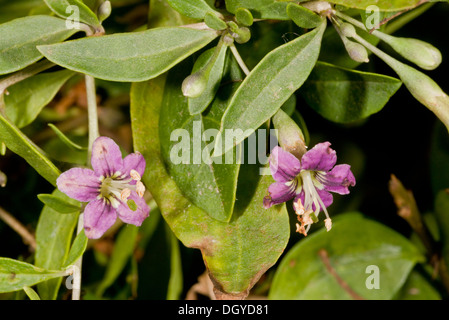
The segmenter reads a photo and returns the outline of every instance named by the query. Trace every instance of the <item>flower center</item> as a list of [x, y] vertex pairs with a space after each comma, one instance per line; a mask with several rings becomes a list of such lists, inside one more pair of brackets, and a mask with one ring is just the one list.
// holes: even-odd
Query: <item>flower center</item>
[[[326, 216], [326, 221], [329, 221], [330, 219], [327, 209], [317, 191], [317, 188], [322, 189], [322, 184], [315, 179], [316, 173], [309, 170], [304, 170], [300, 172], [300, 176], [302, 180], [302, 187], [304, 191], [304, 202], [303, 206], [305, 212], [313, 212], [315, 217], [317, 218], [321, 210], [323, 210]], [[308, 231], [311, 224], [308, 224], [306, 232]]]
[[[121, 201], [127, 204], [128, 197], [131, 195], [131, 191], [135, 191], [142, 198], [145, 191], [144, 184], [140, 181], [141, 179], [140, 175], [135, 170], [131, 170], [130, 175], [131, 177], [127, 179], [121, 179], [122, 175], [120, 172], [116, 172], [115, 174], [110, 177], [104, 177], [100, 178], [101, 182], [100, 190], [100, 194], [99, 196], [110, 201], [111, 205], [115, 208], [119, 206]], [[137, 182], [135, 184], [131, 184], [132, 180]]]

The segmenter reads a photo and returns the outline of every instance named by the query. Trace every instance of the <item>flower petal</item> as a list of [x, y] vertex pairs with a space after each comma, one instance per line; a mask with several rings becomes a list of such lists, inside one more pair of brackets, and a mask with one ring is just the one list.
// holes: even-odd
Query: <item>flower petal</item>
[[128, 201], [133, 200], [137, 206], [137, 210], [133, 211], [126, 203], [121, 202], [117, 210], [118, 215], [121, 220], [126, 223], [135, 225], [140, 226], [145, 219], [149, 216], [150, 209], [143, 198], [139, 197], [135, 191], [132, 191], [130, 197], [129, 195]]
[[265, 208], [269, 208], [274, 205], [289, 201], [295, 197], [296, 185], [294, 182], [289, 183], [281, 182], [275, 182], [270, 185], [268, 189], [269, 195], [265, 197], [263, 202]]
[[270, 169], [273, 177], [275, 181], [280, 182], [286, 182], [291, 181], [299, 174], [301, 167], [300, 161], [296, 157], [290, 153], [284, 150], [281, 147], [277, 146], [271, 151], [270, 162]]
[[332, 169], [336, 163], [337, 160], [336, 153], [333, 149], [330, 148], [331, 143], [327, 142], [323, 142], [325, 143], [320, 143], [315, 145], [312, 149], [305, 153], [301, 160], [301, 170], [322, 171], [328, 171]]
[[92, 152], [91, 163], [94, 170], [97, 174], [106, 177], [110, 177], [118, 172], [123, 173], [123, 164], [122, 155], [119, 146], [111, 139], [107, 137], [98, 137], [94, 142], [92, 148]]
[[[123, 173], [126, 174], [126, 177], [130, 176], [130, 170], [134, 170], [138, 172], [140, 176], [143, 176], [145, 170], [146, 164], [146, 162], [143, 156], [143, 155], [138, 152], [135, 152], [130, 154], [123, 159]], [[131, 184], [135, 184], [137, 182], [133, 180]]]
[[97, 239], [101, 237], [115, 222], [117, 218], [117, 212], [106, 200], [102, 199], [99, 199], [92, 201], [85, 207], [84, 214], [84, 227], [86, 236], [90, 239]]
[[341, 164], [343, 165], [338, 165], [334, 167], [331, 171], [325, 174], [318, 174], [317, 178], [324, 186], [325, 190], [342, 194], [348, 194], [349, 192], [348, 186], [354, 186], [356, 182], [353, 174], [350, 169], [351, 167], [346, 164]]
[[89, 169], [79, 168], [72, 168], [59, 176], [56, 182], [58, 189], [70, 197], [79, 201], [83, 202], [87, 202], [93, 200], [98, 196], [101, 183], [99, 179], [95, 172]]

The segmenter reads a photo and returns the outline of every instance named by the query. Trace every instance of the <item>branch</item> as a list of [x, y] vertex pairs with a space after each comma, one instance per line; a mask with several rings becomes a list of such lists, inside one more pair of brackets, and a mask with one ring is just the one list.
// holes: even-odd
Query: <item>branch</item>
[[0, 206], [0, 219], [2, 220], [8, 225], [22, 237], [24, 243], [30, 246], [30, 251], [35, 251], [36, 249], [36, 241], [34, 236], [15, 218], [9, 213], [2, 208]]

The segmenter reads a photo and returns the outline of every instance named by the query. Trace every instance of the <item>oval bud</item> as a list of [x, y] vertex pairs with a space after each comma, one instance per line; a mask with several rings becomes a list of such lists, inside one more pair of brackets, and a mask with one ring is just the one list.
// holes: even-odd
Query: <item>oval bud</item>
[[272, 119], [275, 129], [277, 129], [278, 139], [280, 145], [284, 150], [289, 152], [299, 159], [307, 152], [304, 136], [302, 131], [293, 119], [291, 119], [281, 108], [273, 117]]
[[365, 47], [358, 43], [351, 41], [347, 39], [344, 39], [343, 42], [346, 49], [350, 58], [354, 60], [355, 61], [363, 63], [369, 62], [368, 53], [367, 49]]
[[251, 26], [253, 23], [253, 17], [251, 13], [248, 9], [244, 8], [238, 8], [235, 14], [236, 21], [240, 24], [244, 26]]
[[391, 37], [390, 41], [386, 41], [396, 52], [406, 59], [412, 62], [423, 69], [428, 70], [432, 70], [436, 68], [441, 64], [442, 60], [442, 56], [440, 51], [429, 43], [417, 39], [409, 38], [401, 38]]
[[111, 3], [110, 1], [106, 1], [102, 3], [98, 9], [98, 13], [97, 15], [100, 22], [102, 22], [107, 19], [110, 15], [112, 11]]
[[251, 33], [249, 29], [245, 27], [240, 27], [234, 34], [234, 38], [237, 43], [241, 44], [245, 43], [249, 41], [251, 37]]
[[341, 32], [345, 37], [352, 38], [356, 36], [356, 31], [354, 26], [348, 23], [342, 23], [339, 27], [339, 28]]
[[199, 71], [185, 78], [182, 84], [182, 91], [184, 96], [191, 98], [195, 98], [199, 96], [203, 93], [206, 88], [207, 84], [207, 80], [202, 71]]

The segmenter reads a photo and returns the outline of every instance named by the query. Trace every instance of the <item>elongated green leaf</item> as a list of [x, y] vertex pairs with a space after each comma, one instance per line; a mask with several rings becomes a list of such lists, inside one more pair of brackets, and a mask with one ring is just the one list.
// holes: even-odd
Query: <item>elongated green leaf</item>
[[31, 10], [42, 5], [42, 0], [16, 0], [12, 1], [8, 0], [0, 0], [0, 6], [3, 10], [0, 10], [0, 24], [4, 23], [11, 20], [28, 15]]
[[82, 22], [94, 27], [98, 28], [100, 27], [100, 23], [97, 17], [88, 6], [85, 5], [82, 1], [78, 0], [44, 0], [48, 7], [55, 13], [59, 16], [63, 18], [68, 18], [75, 22]]
[[188, 17], [196, 19], [204, 19], [205, 15], [209, 12], [216, 13], [204, 0], [167, 0], [168, 3], [176, 10], [182, 14]]
[[268, 19], [289, 20], [286, 10], [288, 2], [282, 2], [275, 0], [227, 0], [226, 3], [226, 7], [228, 11], [235, 14], [238, 9], [241, 8], [249, 9], [254, 17], [260, 19]]
[[31, 123], [38, 116], [41, 111], [55, 96], [65, 82], [72, 77], [75, 73], [69, 70], [63, 70], [55, 72], [40, 74], [29, 78], [14, 85], [8, 88], [9, 95], [5, 96], [6, 113], [8, 117], [17, 127], [21, 128]]
[[24, 286], [23, 290], [24, 290], [27, 295], [30, 299], [31, 300], [41, 300], [38, 294], [31, 288], [27, 286]]
[[295, 3], [289, 3], [287, 7], [287, 12], [288, 16], [292, 19], [295, 24], [302, 28], [314, 28], [318, 26], [322, 23], [323, 18], [314, 12], [310, 10]]
[[138, 228], [132, 225], [125, 225], [120, 232], [115, 243], [114, 249], [106, 270], [105, 275], [102, 281], [99, 285], [97, 289], [96, 293], [100, 298], [106, 289], [111, 286], [123, 270], [128, 262], [134, 250], [138, 233]]
[[336, 218], [332, 229], [328, 232], [322, 229], [300, 241], [285, 256], [276, 272], [269, 295], [269, 299], [377, 299], [392, 299], [404, 284], [415, 263], [424, 261], [424, 258], [415, 246], [400, 234], [377, 222], [365, 218], [358, 214], [346, 214]]
[[56, 180], [60, 173], [59, 169], [49, 160], [42, 150], [26, 137], [17, 127], [12, 124], [4, 117], [0, 114], [0, 136], [2, 140], [10, 150], [23, 158], [43, 177], [56, 187]]
[[[47, 269], [62, 269], [68, 256], [70, 247], [72, 241], [74, 230], [78, 221], [78, 212], [70, 214], [62, 214], [54, 210], [48, 206], [44, 206], [40, 216], [36, 230], [36, 238], [37, 246], [35, 256], [35, 265]], [[39, 294], [43, 300], [51, 300], [56, 299], [59, 288], [61, 283], [61, 279], [57, 279], [41, 283], [37, 287]], [[71, 199], [57, 189], [52, 194], [62, 199], [62, 201], [77, 204], [76, 200]]]
[[73, 150], [78, 151], [84, 151], [88, 149], [85, 147], [83, 147], [77, 144], [71, 140], [61, 131], [54, 125], [52, 124], [48, 124], [48, 125], [55, 133], [62, 142], [66, 145]]
[[51, 61], [72, 70], [88, 74], [97, 78], [114, 81], [125, 81], [134, 82], [147, 80], [153, 78], [166, 71], [193, 53], [206, 45], [218, 36], [217, 31], [197, 30], [179, 27], [169, 27], [151, 29], [146, 31], [87, 38], [66, 42], [61, 44], [45, 46], [39, 46], [38, 49]]
[[[302, 85], [309, 75], [316, 63], [320, 49], [321, 39], [326, 26], [325, 21], [321, 26], [306, 34], [286, 44], [279, 47], [265, 56], [262, 60], [245, 79], [233, 97], [222, 119], [220, 131], [215, 144], [214, 156], [220, 155], [219, 151], [224, 139], [223, 134], [227, 129], [242, 130], [243, 134], [236, 139], [235, 144], [239, 144], [244, 139], [276, 113], [286, 100]], [[222, 152], [227, 152], [234, 145], [226, 145], [222, 148]]]
[[[218, 90], [223, 74], [226, 57], [227, 47], [226, 45], [222, 45], [218, 48], [212, 48], [205, 52], [200, 56], [195, 64], [193, 69], [192, 74], [203, 68], [203, 67], [209, 63], [213, 63], [210, 72], [206, 88], [200, 96], [196, 98], [188, 98], [188, 106], [190, 114], [194, 115], [203, 112], [207, 108], [214, 98]], [[218, 52], [214, 54], [216, 49]]]
[[[165, 89], [160, 118], [160, 136], [163, 155], [168, 167], [169, 171], [185, 196], [197, 206], [204, 210], [212, 217], [221, 221], [230, 221], [235, 202], [239, 165], [238, 161], [240, 154], [240, 149], [231, 149], [225, 156], [218, 159], [210, 159], [211, 150], [206, 141], [218, 133], [220, 120], [229, 100], [217, 98], [212, 104], [211, 108], [206, 115], [191, 115], [188, 111], [188, 104], [180, 89], [183, 78], [189, 74], [190, 64], [184, 63], [170, 71]], [[228, 87], [227, 93], [222, 94], [226, 97], [231, 96], [231, 92], [236, 91]]]
[[42, 54], [35, 47], [41, 45], [56, 43], [66, 39], [78, 31], [73, 29], [67, 29], [65, 21], [61, 19], [49, 16], [41, 16], [39, 15], [16, 19], [0, 25], [0, 34], [2, 35], [0, 39], [0, 75], [10, 73], [24, 68], [42, 58]]
[[65, 262], [63, 267], [65, 268], [70, 266], [71, 265], [75, 264], [75, 263], [84, 253], [86, 249], [88, 243], [88, 239], [85, 234], [83, 229], [76, 237], [71, 247], [67, 258]]
[[[362, 9], [366, 9], [369, 5], [374, 5], [378, 7], [380, 11], [399, 11], [413, 8], [422, 3], [420, 0], [330, 0], [329, 3], [341, 5], [351, 8]], [[430, 1], [433, 2], [439, 2], [438, 0], [436, 1]], [[287, 0], [280, 0], [285, 1]]]
[[48, 270], [23, 262], [7, 258], [0, 258], [0, 293], [22, 290], [26, 286], [31, 286], [40, 282], [55, 278], [61, 277], [66, 273], [62, 271]]
[[159, 207], [163, 216], [178, 239], [188, 247], [200, 249], [211, 278], [214, 283], [216, 294], [221, 298], [231, 297], [243, 299], [262, 274], [276, 262], [286, 246], [290, 232], [287, 212], [284, 205], [264, 209], [262, 205], [263, 198], [269, 185], [273, 180], [269, 176], [259, 177], [259, 166], [250, 165], [241, 172], [241, 184], [238, 188], [237, 199], [232, 220], [228, 223], [217, 221], [187, 200], [167, 172], [160, 152], [161, 144], [159, 137], [159, 120], [165, 83], [165, 75], [151, 81], [133, 84], [131, 92], [131, 116], [135, 149], [143, 154], [147, 161], [147, 169], [143, 178]]
[[307, 80], [299, 91], [310, 107], [329, 120], [340, 123], [347, 123], [363, 119], [381, 110], [400, 87], [403, 83], [398, 79], [378, 74], [356, 71], [338, 67], [327, 63], [318, 62]]
[[76, 205], [74, 205], [72, 201], [68, 202], [67, 200], [55, 195], [49, 194], [39, 194], [38, 196], [39, 200], [52, 209], [62, 214], [80, 212], [81, 208], [80, 204]]

